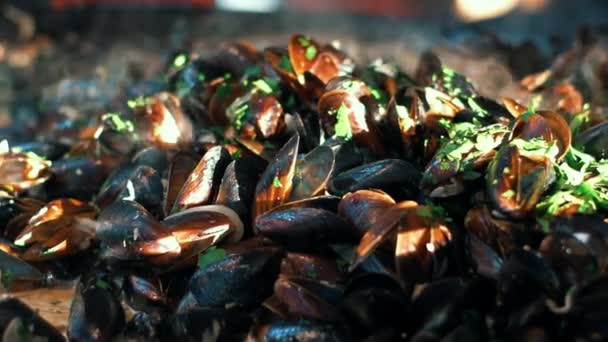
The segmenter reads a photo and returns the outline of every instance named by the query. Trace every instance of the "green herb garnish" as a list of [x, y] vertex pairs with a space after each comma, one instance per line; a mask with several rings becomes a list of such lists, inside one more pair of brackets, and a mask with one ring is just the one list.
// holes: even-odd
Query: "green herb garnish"
[[216, 262], [225, 258], [227, 254], [225, 250], [221, 248], [215, 246], [210, 247], [198, 256], [198, 260], [197, 265], [199, 269], [205, 269], [210, 265]]
[[341, 104], [336, 113], [336, 123], [334, 127], [334, 132], [335, 130], [334, 136], [341, 137], [347, 139], [352, 138], [352, 133], [350, 123], [349, 114], [349, 110], [345, 104]]
[[515, 196], [515, 192], [513, 190], [509, 189], [510, 190], [506, 190], [501, 196], [504, 198], [505, 198], [509, 199], [514, 197]]
[[290, 73], [294, 73], [294, 71], [290, 61], [288, 57], [286, 56], [282, 56], [280, 60], [279, 59], [278, 67]]
[[173, 61], [173, 67], [177, 68], [181, 68], [182, 67], [187, 63], [188, 59], [187, 55], [185, 54], [178, 54]]
[[282, 184], [279, 178], [277, 177], [279, 176], [275, 176], [273, 179], [272, 186], [276, 188], [282, 188], [283, 185]]
[[317, 53], [317, 49], [314, 45], [310, 45], [306, 48], [305, 53], [305, 58], [309, 60], [313, 60], [316, 57]]
[[95, 284], [96, 286], [97, 287], [103, 289], [110, 289], [110, 284], [104, 280], [100, 279], [98, 279]]

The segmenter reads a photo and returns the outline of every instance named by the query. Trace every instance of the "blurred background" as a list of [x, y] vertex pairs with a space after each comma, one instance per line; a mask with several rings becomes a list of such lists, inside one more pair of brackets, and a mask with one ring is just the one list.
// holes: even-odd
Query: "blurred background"
[[[607, 36], [608, 30], [608, 0], [257, 0], [0, 0], [0, 127], [20, 125], [24, 127], [39, 113], [51, 110], [65, 111], [68, 116], [73, 110], [96, 112], [110, 108], [126, 96], [137, 95], [124, 91], [128, 85], [157, 76], [169, 56], [176, 51], [192, 51], [201, 56], [211, 54], [223, 41], [248, 40], [260, 48], [271, 45], [285, 45], [291, 33], [303, 33], [325, 42], [339, 41], [341, 47], [361, 64], [382, 56], [395, 61], [408, 72], [413, 72], [422, 52], [432, 49], [446, 65], [468, 76], [489, 96], [508, 94], [516, 98], [527, 96], [519, 90], [518, 82], [523, 76], [546, 69], [554, 58], [571, 47], [577, 34], [592, 32], [595, 37]], [[601, 51], [599, 59], [608, 59]]]

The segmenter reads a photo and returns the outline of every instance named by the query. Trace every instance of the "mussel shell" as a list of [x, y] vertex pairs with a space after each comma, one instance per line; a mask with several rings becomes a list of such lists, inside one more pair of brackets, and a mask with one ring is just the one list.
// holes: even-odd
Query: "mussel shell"
[[119, 301], [110, 289], [106, 288], [106, 282], [99, 282], [90, 286], [80, 283], [75, 292], [68, 319], [67, 335], [70, 340], [87, 341], [106, 341], [112, 339], [122, 332], [126, 322], [124, 311]]
[[281, 149], [277, 154], [273, 162], [266, 167], [259, 180], [255, 190], [255, 197], [253, 213], [255, 217], [285, 202], [292, 190], [293, 182], [293, 177], [295, 170], [299, 140], [299, 136], [297, 135], [291, 138]]
[[539, 251], [545, 260], [549, 263], [559, 276], [562, 287], [566, 289], [590, 279], [596, 275], [599, 271], [598, 261], [593, 250], [586, 244], [569, 234], [561, 232], [555, 232], [545, 237], [539, 247]]
[[593, 126], [577, 135], [574, 140], [574, 145], [583, 149], [585, 153], [591, 154], [593, 156], [597, 159], [608, 159], [608, 122], [603, 122], [594, 126]]
[[33, 266], [19, 258], [4, 251], [5, 250], [0, 250], [0, 271], [2, 275], [2, 288], [10, 292], [26, 289], [41, 287], [44, 283], [45, 277], [43, 273]]
[[486, 184], [486, 190], [494, 207], [512, 218], [519, 219], [529, 216], [533, 211], [541, 196], [545, 192], [555, 179], [555, 173], [551, 158], [542, 155], [532, 159], [522, 155], [516, 146], [506, 145], [499, 150], [487, 169]]
[[344, 295], [344, 299], [341, 305], [348, 320], [356, 331], [366, 334], [392, 327], [398, 327], [403, 323], [403, 319], [407, 314], [406, 310], [410, 299], [410, 293], [403, 290], [398, 282], [393, 278], [387, 275], [378, 273], [364, 273], [350, 280], [346, 286]]
[[338, 209], [338, 214], [346, 218], [355, 228], [364, 233], [374, 226], [384, 213], [385, 210], [395, 205], [394, 199], [384, 192], [379, 190], [359, 190], [354, 192], [345, 194], [340, 201]]
[[33, 340], [41, 339], [47, 341], [65, 341], [65, 337], [59, 331], [43, 318], [34, 310], [18, 299], [10, 297], [0, 299], [0, 329], [3, 333], [3, 341], [12, 341], [4, 338], [11, 336], [6, 333], [12, 323], [16, 319], [20, 320], [21, 326], [26, 331], [18, 330], [19, 335], [11, 337], [18, 337], [22, 339], [30, 337]]
[[148, 166], [156, 170], [159, 175], [164, 175], [169, 165], [168, 153], [161, 149], [153, 146], [149, 146], [138, 151], [133, 157], [130, 164], [137, 165], [143, 165]]
[[509, 257], [505, 261], [498, 275], [498, 289], [504, 304], [512, 308], [527, 303], [538, 296], [543, 295], [553, 298], [559, 297], [560, 289], [559, 278], [544, 259], [534, 253], [521, 249], [513, 251]]
[[184, 260], [192, 257], [212, 246], [216, 245], [224, 240], [234, 243], [239, 241], [242, 237], [244, 232], [243, 223], [235, 212], [230, 209], [230, 208], [218, 205], [210, 205], [191, 208], [169, 216], [161, 223], [166, 226], [168, 230], [177, 240], [181, 248], [180, 259]]
[[291, 201], [300, 200], [314, 196], [324, 191], [329, 178], [333, 171], [334, 163], [334, 154], [331, 148], [324, 146], [318, 146], [296, 162], [296, 169], [294, 173], [293, 186], [289, 199]]
[[289, 316], [294, 318], [307, 319], [326, 321], [337, 321], [341, 319], [341, 315], [338, 306], [342, 299], [343, 289], [336, 285], [326, 282], [310, 278], [288, 277], [281, 275], [274, 284], [274, 295], [285, 307]]
[[[247, 223], [251, 222], [251, 211], [255, 193], [255, 188], [260, 175], [263, 171], [264, 165], [259, 159], [249, 156], [245, 156], [231, 162], [226, 168], [214, 203], [224, 205], [234, 210], [239, 216], [242, 222]], [[252, 232], [249, 228], [245, 233], [248, 237], [252, 235]]]
[[192, 154], [182, 151], [178, 151], [173, 157], [170, 164], [167, 178], [168, 182], [164, 202], [164, 211], [165, 215], [169, 215], [177, 197], [188, 178], [198, 163]]
[[129, 260], [137, 260], [147, 257], [165, 257], [169, 260], [161, 259], [149, 260], [164, 263], [178, 256], [181, 251], [178, 241], [170, 232], [157, 221], [138, 203], [130, 201], [121, 200], [115, 202], [103, 210], [98, 217], [99, 226], [97, 230], [97, 238], [102, 242], [102, 256], [110, 259]]
[[391, 195], [396, 199], [410, 199], [415, 198], [418, 191], [418, 185], [421, 179], [421, 173], [411, 164], [403, 160], [395, 159], [386, 159], [357, 167], [337, 175], [330, 180], [328, 187], [328, 191], [333, 194], [342, 195], [359, 190], [370, 189], [380, 189]]
[[225, 258], [197, 271], [191, 278], [189, 288], [200, 307], [219, 307], [232, 306], [249, 308], [259, 304], [272, 293], [272, 287], [279, 270], [282, 253], [280, 249], [267, 247], [250, 250], [242, 253], [229, 255]]
[[310, 250], [333, 243], [342, 242], [351, 242], [356, 239], [357, 235], [353, 228], [345, 221], [335, 214], [326, 210], [313, 208], [293, 208], [280, 211], [267, 213], [258, 217], [255, 222], [254, 230], [259, 234], [269, 238], [285, 246], [289, 249], [298, 250]]
[[117, 199], [127, 199], [135, 201], [143, 206], [157, 217], [161, 217], [163, 214], [162, 206], [163, 196], [163, 187], [160, 176], [156, 170], [149, 166], [141, 165], [140, 166], [126, 167], [118, 170], [114, 173], [114, 177], [110, 176], [104, 184], [96, 201], [100, 208], [104, 208]]
[[32, 152], [39, 156], [43, 157], [49, 160], [54, 160], [59, 158], [63, 155], [68, 151], [68, 147], [60, 142], [42, 141], [31, 141], [29, 142], [19, 143], [11, 145], [11, 150], [17, 152], [23, 151], [24, 152]]
[[338, 283], [344, 281], [345, 275], [338, 266], [335, 260], [318, 255], [292, 252], [288, 252], [281, 263], [281, 274], [286, 276], [305, 277], [333, 283]]
[[227, 166], [231, 160], [230, 156], [227, 150], [220, 146], [216, 146], [208, 150], [201, 159], [188, 178], [176, 198], [172, 212], [176, 212], [180, 210], [202, 205], [207, 204], [214, 199], [222, 177]]

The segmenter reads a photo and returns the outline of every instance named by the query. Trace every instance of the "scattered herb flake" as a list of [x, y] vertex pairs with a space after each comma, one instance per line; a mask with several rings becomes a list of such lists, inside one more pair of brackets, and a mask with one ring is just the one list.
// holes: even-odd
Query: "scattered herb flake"
[[184, 66], [187, 63], [188, 59], [187, 55], [182, 53], [183, 54], [178, 54], [175, 58], [173, 62], [173, 66], [176, 68], [180, 68]]
[[335, 133], [334, 136], [341, 137], [347, 139], [352, 138], [352, 133], [350, 123], [349, 115], [349, 111], [345, 104], [341, 104], [336, 113], [336, 123], [334, 129]]
[[212, 246], [199, 255], [197, 265], [199, 269], [205, 269], [210, 265], [216, 262], [225, 258], [227, 254], [225, 250], [221, 248], [215, 247], [217, 246]]
[[317, 49], [314, 45], [310, 45], [306, 48], [305, 53], [305, 58], [309, 60], [313, 60], [316, 57], [317, 53]]
[[261, 74], [261, 69], [259, 65], [257, 63], [246, 68], [243, 75], [246, 78], [252, 78], [256, 77]]
[[284, 55], [285, 56], [282, 56], [278, 64], [278, 67], [288, 72], [293, 73], [294, 73], [294, 71], [290, 61], [288, 57]]
[[299, 44], [304, 47], [308, 47], [311, 44], [310, 39], [309, 37], [298, 37], [298, 39], [297, 39]]
[[507, 198], [507, 199], [511, 198], [515, 196], [515, 192], [513, 190], [509, 189], [510, 190], [505, 191], [502, 195], [503, 198]]
[[273, 179], [273, 181], [272, 186], [276, 188], [281, 188], [283, 186], [279, 178], [277, 177], [279, 176], [275, 176]]
[[97, 287], [103, 289], [109, 289], [111, 287], [109, 283], [104, 280], [100, 279], [98, 279], [95, 284], [96, 286]]
[[241, 156], [242, 154], [240, 149], [237, 149], [236, 151], [231, 154], [231, 158], [234, 160], [241, 158]]
[[[274, 92], [274, 87], [269, 84], [269, 79], [265, 79], [263, 78], [252, 82], [253, 85], [264, 93], [266, 94], [270, 94]], [[276, 84], [273, 85], [276, 87]]]

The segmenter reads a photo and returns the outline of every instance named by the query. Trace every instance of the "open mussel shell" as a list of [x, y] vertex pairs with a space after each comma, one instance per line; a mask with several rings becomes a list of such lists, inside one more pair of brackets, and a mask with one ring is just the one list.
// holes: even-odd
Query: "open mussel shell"
[[571, 130], [567, 122], [559, 113], [550, 111], [537, 111], [535, 114], [525, 118], [521, 117], [516, 120], [514, 124], [510, 135], [510, 139], [519, 138], [525, 140], [529, 140], [533, 138], [541, 137], [548, 142], [556, 142], [559, 149], [556, 159], [560, 160], [565, 156], [569, 149], [571, 144], [572, 138]]
[[369, 228], [362, 237], [355, 251], [355, 258], [351, 268], [352, 270], [356, 267], [372, 254], [378, 247], [387, 241], [394, 238], [403, 220], [409, 215], [409, 211], [413, 210], [419, 205], [413, 201], [404, 201], [388, 208], [381, 213], [373, 226], [369, 226]]
[[338, 214], [344, 217], [356, 228], [363, 233], [371, 229], [384, 214], [385, 210], [392, 207], [396, 204], [393, 198], [384, 192], [379, 190], [358, 190], [358, 191], [347, 193], [341, 198], [338, 210]]
[[356, 241], [357, 235], [356, 231], [345, 221], [335, 214], [326, 210], [313, 208], [293, 208], [289, 209], [267, 213], [256, 218], [254, 225], [255, 232], [291, 249], [296, 250], [311, 250], [334, 243], [343, 242], [351, 242]]
[[164, 204], [164, 212], [166, 216], [170, 214], [176, 199], [181, 190], [197, 164], [197, 161], [194, 156], [189, 153], [182, 151], [178, 151], [173, 157], [170, 164], [167, 179], [168, 183], [166, 189]]
[[348, 138], [352, 137], [358, 146], [365, 147], [376, 156], [384, 156], [386, 153], [385, 148], [380, 139], [380, 133], [373, 119], [372, 112], [368, 110], [365, 104], [348, 90], [340, 89], [335, 89], [324, 93], [320, 99], [317, 108], [319, 112], [322, 125], [325, 132], [328, 136], [337, 137]]
[[103, 210], [98, 217], [97, 238], [101, 241], [102, 257], [112, 259], [136, 261], [144, 258], [153, 263], [166, 263], [177, 257], [182, 250], [176, 237], [157, 221], [138, 203], [125, 200], [115, 202]]
[[244, 226], [238, 215], [230, 208], [218, 205], [208, 205], [188, 209], [167, 217], [161, 222], [167, 229], [177, 240], [181, 248], [180, 259], [187, 259], [200, 253], [210, 247], [216, 245], [224, 240], [229, 243], [234, 243], [240, 241], [244, 232]]
[[45, 159], [32, 154], [7, 152], [2, 154], [0, 151], [0, 183], [18, 191], [23, 191], [43, 183], [47, 181], [51, 175], [51, 162]]
[[509, 216], [516, 219], [524, 218], [532, 214], [541, 196], [553, 182], [555, 178], [553, 163], [550, 157], [543, 155], [528, 156], [522, 153], [517, 146], [509, 145], [504, 145], [497, 153], [495, 157], [488, 167], [486, 179], [486, 190], [492, 203], [496, 209]]
[[421, 177], [420, 171], [413, 165], [404, 160], [396, 159], [384, 159], [379, 161], [357, 167], [341, 173], [333, 177], [330, 181], [328, 187], [328, 191], [333, 194], [340, 195], [359, 190], [370, 189], [378, 189], [384, 191], [397, 199], [411, 199], [416, 198]]
[[445, 222], [432, 218], [431, 208], [423, 206], [419, 206], [407, 211], [404, 219], [400, 221], [395, 251], [395, 264], [399, 279], [405, 284], [412, 282], [424, 282], [436, 279], [446, 274], [450, 257], [449, 249], [452, 239], [452, 234]]
[[255, 217], [285, 202], [290, 194], [292, 189], [298, 150], [299, 140], [299, 136], [295, 135], [281, 149], [277, 154], [274, 161], [266, 167], [259, 180], [255, 190], [255, 197], [253, 213]]
[[[251, 222], [251, 216], [252, 204], [254, 200], [256, 184], [265, 166], [259, 159], [249, 156], [245, 156], [232, 161], [227, 166], [221, 181], [216, 198], [214, 202], [215, 204], [227, 206], [236, 212], [242, 221], [247, 223]], [[251, 230], [248, 230], [246, 235], [252, 235]]]
[[137, 151], [131, 160], [131, 164], [139, 166], [147, 166], [153, 168], [160, 175], [164, 175], [169, 166], [169, 153], [166, 151], [161, 149], [154, 146], [150, 146], [141, 149]]
[[338, 306], [342, 299], [343, 293], [343, 289], [337, 285], [322, 281], [310, 278], [288, 277], [281, 275], [274, 284], [274, 295], [285, 307], [289, 316], [295, 319], [308, 319], [324, 321], [337, 321], [341, 319], [341, 315]]
[[332, 174], [334, 165], [334, 154], [331, 148], [326, 146], [318, 146], [296, 162], [296, 168], [294, 174], [292, 191], [289, 197], [289, 201], [302, 200], [316, 195], [322, 193], [325, 188], [331, 174]]
[[282, 130], [284, 125], [283, 116], [284, 113], [281, 104], [275, 96], [269, 95], [261, 95], [255, 94], [250, 101], [251, 110], [254, 114], [254, 116], [256, 131], [264, 138], [269, 138], [279, 134]]
[[187, 116], [182, 110], [179, 98], [167, 92], [161, 92], [145, 99], [143, 104], [138, 104], [134, 109], [136, 119], [145, 140], [161, 148], [170, 148], [181, 145], [187, 145], [191, 143], [193, 139], [193, 131], [192, 124]]
[[34, 310], [18, 299], [9, 297], [6, 297], [0, 300], [0, 329], [3, 341], [39, 341], [60, 342], [65, 341], [65, 337], [59, 331], [43, 318]]
[[272, 247], [265, 247], [248, 250], [240, 253], [230, 255], [204, 268], [199, 269], [190, 279], [189, 290], [197, 301], [199, 307], [237, 307], [250, 308], [260, 304], [266, 298], [272, 294], [272, 288], [279, 271], [281, 258], [283, 253], [280, 249]]
[[206, 204], [214, 199], [222, 177], [227, 166], [231, 160], [230, 155], [227, 150], [220, 146], [215, 146], [206, 152], [185, 182], [181, 190], [176, 197], [172, 212], [176, 212], [185, 209]]

